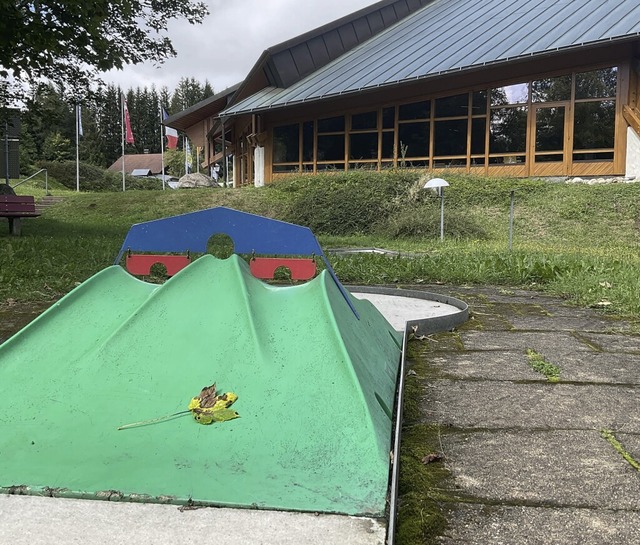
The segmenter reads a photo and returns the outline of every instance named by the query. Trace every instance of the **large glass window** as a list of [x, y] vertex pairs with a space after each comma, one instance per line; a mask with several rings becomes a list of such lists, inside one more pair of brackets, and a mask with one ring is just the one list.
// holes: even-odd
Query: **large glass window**
[[471, 154], [474, 155], [485, 154], [486, 130], [486, 118], [476, 118], [472, 120], [471, 147]]
[[538, 80], [532, 82], [531, 86], [532, 102], [542, 102], [565, 101], [570, 100], [571, 94], [572, 76], [569, 74], [563, 76]]
[[373, 111], [371, 112], [361, 113], [352, 115], [351, 130], [360, 130], [377, 129], [377, 111]]
[[[513, 169], [517, 175], [536, 174], [536, 163], [547, 163], [539, 170], [547, 175], [556, 172], [571, 173], [570, 158], [575, 162], [594, 161], [612, 161], [614, 153], [618, 70], [613, 67], [591, 71], [539, 78], [535, 80], [402, 104], [391, 105], [365, 111], [282, 125], [273, 129], [272, 155], [274, 172], [312, 171], [351, 168], [379, 169], [394, 166], [413, 168], [460, 167], [522, 165], [528, 160], [530, 169]], [[586, 172], [584, 165], [573, 172]], [[573, 142], [573, 148], [568, 150], [569, 142]]]
[[436, 99], [434, 117], [438, 118], [447, 117], [455, 117], [466, 116], [468, 112], [468, 103], [469, 97], [468, 93]]
[[303, 122], [303, 141], [302, 158], [303, 162], [313, 162], [313, 152], [314, 132], [313, 121]]
[[335, 116], [337, 117], [326, 118], [318, 120], [318, 133], [342, 132], [345, 128], [345, 121], [344, 116]]
[[273, 129], [273, 163], [290, 163], [299, 161], [299, 123], [281, 126]]
[[529, 87], [528, 83], [522, 83], [491, 89], [490, 95], [491, 99], [491, 105], [494, 106], [528, 103], [528, 91]]
[[588, 102], [576, 103], [574, 113], [574, 149], [579, 150], [589, 149], [610, 148], [614, 148], [615, 118], [615, 101], [611, 100], [606, 101]]
[[594, 98], [615, 98], [617, 86], [617, 67], [611, 67], [609, 68], [576, 74], [576, 100]]
[[382, 159], [393, 159], [394, 155], [394, 132], [383, 132], [382, 137], [382, 146], [381, 155]]
[[423, 101], [419, 102], [400, 105], [398, 117], [400, 121], [419, 119], [426, 119], [430, 118], [430, 101]]
[[466, 155], [467, 149], [467, 119], [455, 120], [436, 121], [434, 131], [434, 156]]
[[562, 151], [564, 146], [565, 124], [565, 107], [538, 107], [536, 110], [536, 127], [535, 152], [556, 151]]
[[349, 158], [352, 160], [356, 160], [377, 159], [378, 153], [378, 132], [374, 133], [355, 133], [350, 135], [350, 143]]
[[428, 122], [413, 122], [400, 124], [398, 128], [398, 140], [399, 144], [398, 157], [405, 157], [409, 158], [418, 157], [425, 157], [429, 155], [429, 141], [430, 131]]
[[476, 91], [472, 93], [472, 115], [479, 115], [486, 114], [487, 108], [487, 91], [482, 90], [480, 91]]
[[382, 117], [383, 129], [393, 129], [395, 126], [395, 107], [387, 107], [382, 110]]
[[344, 135], [318, 135], [317, 152], [317, 161], [344, 161], [345, 149], [344, 147], [345, 143]]
[[524, 152], [526, 148], [527, 107], [492, 108], [491, 114], [490, 135], [490, 153], [511, 153]]

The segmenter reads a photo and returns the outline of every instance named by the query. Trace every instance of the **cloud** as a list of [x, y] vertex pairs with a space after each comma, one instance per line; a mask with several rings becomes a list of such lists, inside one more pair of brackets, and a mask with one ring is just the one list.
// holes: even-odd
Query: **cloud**
[[192, 77], [201, 82], [208, 80], [217, 92], [243, 80], [264, 50], [372, 4], [372, 0], [308, 0], [304, 2], [293, 0], [207, 0], [210, 14], [201, 25], [191, 25], [184, 21], [174, 21], [169, 24], [169, 34], [178, 55], [158, 67], [147, 64], [127, 67], [120, 71], [109, 71], [104, 76], [105, 81], [127, 88], [167, 86], [172, 91], [182, 77]]

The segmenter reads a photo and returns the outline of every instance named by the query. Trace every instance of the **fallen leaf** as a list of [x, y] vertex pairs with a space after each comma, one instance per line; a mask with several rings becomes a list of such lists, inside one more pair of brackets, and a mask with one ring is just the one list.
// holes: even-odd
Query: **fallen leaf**
[[421, 462], [425, 465], [443, 460], [442, 459], [442, 455], [438, 453], [430, 453], [422, 458]]

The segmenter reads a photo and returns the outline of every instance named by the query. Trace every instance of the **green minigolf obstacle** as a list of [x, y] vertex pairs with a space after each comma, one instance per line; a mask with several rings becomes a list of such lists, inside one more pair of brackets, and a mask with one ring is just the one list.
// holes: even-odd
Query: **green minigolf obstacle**
[[[324, 272], [306, 284], [283, 287], [269, 285], [251, 276], [248, 265], [236, 255], [222, 261], [206, 254], [162, 285], [148, 284], [131, 276], [118, 266], [108, 267], [85, 282], [0, 347], [0, 490], [5, 492], [54, 493], [61, 496], [183, 503], [191, 501], [211, 505], [330, 512], [384, 516], [388, 485], [393, 409], [402, 338], [369, 302], [351, 299], [361, 319], [357, 318], [332, 278]], [[241, 418], [204, 426], [188, 414], [157, 423], [121, 430], [120, 426], [186, 410], [191, 398], [215, 381], [220, 392], [232, 391], [239, 397], [233, 406]]]

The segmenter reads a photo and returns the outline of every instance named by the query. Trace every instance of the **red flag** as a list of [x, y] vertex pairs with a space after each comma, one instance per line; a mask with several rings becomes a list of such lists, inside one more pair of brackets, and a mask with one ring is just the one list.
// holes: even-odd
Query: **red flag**
[[125, 100], [123, 96], [124, 111], [125, 123], [125, 142], [129, 144], [134, 144], [134, 138], [131, 126], [130, 118], [126, 100]]
[[[177, 148], [178, 140], [178, 134], [176, 129], [166, 126], [165, 127], [165, 135], [167, 138], [167, 149], [173, 149]], [[163, 121], [167, 119], [168, 115], [166, 111], [162, 108], [163, 117]]]

